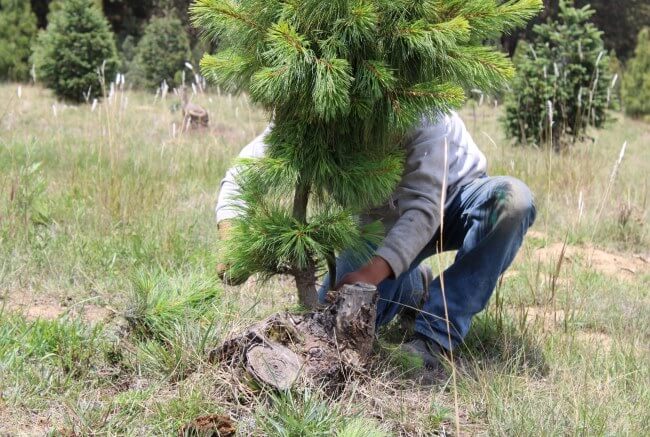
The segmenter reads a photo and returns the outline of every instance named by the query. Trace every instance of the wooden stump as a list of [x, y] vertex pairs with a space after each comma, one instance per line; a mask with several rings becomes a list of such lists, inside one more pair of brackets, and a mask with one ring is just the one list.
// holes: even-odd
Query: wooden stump
[[242, 333], [228, 339], [210, 354], [211, 359], [248, 375], [261, 384], [281, 390], [288, 390], [304, 377], [326, 385], [342, 383], [349, 372], [362, 371], [370, 356], [375, 333], [376, 308], [378, 295], [375, 287], [367, 284], [346, 285], [338, 292], [333, 292], [332, 299], [333, 303], [321, 310], [298, 315], [287, 313], [276, 314], [248, 328]]

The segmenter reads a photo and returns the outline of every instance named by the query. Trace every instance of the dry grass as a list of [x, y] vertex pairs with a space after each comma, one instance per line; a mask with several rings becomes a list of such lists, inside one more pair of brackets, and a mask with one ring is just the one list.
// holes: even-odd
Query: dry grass
[[[0, 433], [38, 435], [56, 431], [81, 434], [126, 435], [174, 434], [182, 424], [202, 414], [224, 413], [235, 419], [241, 435], [300, 434], [299, 429], [342, 435], [408, 435], [455, 434], [457, 416], [462, 434], [528, 435], [648, 435], [650, 394], [650, 267], [647, 196], [650, 131], [647, 124], [624, 119], [595, 135], [594, 144], [582, 144], [560, 156], [544, 150], [513, 148], [504, 141], [497, 118], [499, 111], [485, 107], [464, 112], [465, 121], [489, 159], [491, 174], [512, 174], [527, 182], [537, 195], [539, 219], [525, 246], [456, 358], [457, 382], [444, 378], [428, 381], [395, 351], [386, 332], [370, 375], [353, 381], [333, 400], [317, 388], [294, 393], [291, 398], [272, 396], [232, 380], [231, 373], [207, 363], [207, 352], [228, 334], [275, 311], [297, 305], [290, 279], [278, 277], [271, 285], [251, 281], [239, 288], [222, 287], [214, 278], [217, 249], [213, 212], [219, 180], [238, 150], [265, 127], [264, 117], [240, 98], [210, 94], [196, 97], [211, 112], [210, 132], [181, 132], [177, 98], [169, 96], [163, 101], [142, 93], [116, 93], [110, 103], [73, 107], [58, 104], [40, 87], [23, 87], [19, 99], [16, 85], [3, 85], [0, 89], [0, 177]], [[119, 315], [126, 312], [142, 328], [132, 332]], [[610, 177], [625, 141], [628, 147], [613, 182]], [[138, 290], [149, 290], [161, 299], [135, 300]], [[182, 307], [177, 302], [201, 302]]]

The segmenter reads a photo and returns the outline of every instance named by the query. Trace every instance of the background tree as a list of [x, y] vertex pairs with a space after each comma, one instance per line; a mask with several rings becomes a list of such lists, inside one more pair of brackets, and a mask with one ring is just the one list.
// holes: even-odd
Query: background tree
[[637, 36], [644, 26], [650, 25], [650, 3], [646, 0], [618, 0], [614, 2], [610, 0], [575, 0], [578, 7], [589, 5], [597, 12], [589, 19], [604, 33], [603, 38], [607, 50], [613, 50], [621, 61], [625, 62], [634, 54]]
[[154, 14], [159, 13], [156, 7], [156, 0], [111, 0], [109, 1], [104, 1], [104, 11], [107, 18], [112, 26], [120, 45], [129, 36], [137, 41], [142, 36], [144, 28], [149, 20]]
[[637, 117], [645, 116], [650, 118], [650, 28], [645, 28], [638, 34], [637, 45], [634, 57], [629, 61], [627, 69], [624, 76], [623, 85], [623, 95], [626, 113], [632, 116]]
[[[615, 2], [608, 0], [576, 0], [575, 5], [579, 7], [590, 5], [596, 12], [590, 19], [598, 28], [604, 32], [603, 37], [606, 50], [613, 51], [620, 60], [625, 61], [632, 56], [636, 43], [636, 37], [639, 31], [650, 22], [650, 3], [646, 0], [619, 0]], [[524, 29], [518, 32], [506, 35], [502, 39], [502, 44], [505, 50], [512, 55], [521, 39], [531, 41], [534, 34], [533, 29], [535, 24], [540, 24], [557, 19], [560, 0], [544, 0], [544, 11]]]
[[[47, 17], [48, 23], [51, 19], [51, 18], [56, 12], [62, 10], [67, 0], [51, 0], [48, 2]], [[93, 0], [94, 5], [101, 11], [103, 11], [103, 4], [104, 4], [103, 0]]]
[[517, 31], [502, 35], [501, 40], [501, 44], [505, 51], [511, 56], [513, 56], [518, 44], [521, 39], [530, 39], [533, 33], [533, 29], [535, 25], [544, 23], [548, 21], [556, 18], [559, 11], [559, 4], [560, 0], [543, 0], [543, 8], [541, 13], [527, 24], [527, 26]]
[[185, 67], [185, 63], [190, 59], [190, 42], [184, 26], [180, 19], [172, 14], [153, 18], [146, 27], [144, 35], [137, 45], [130, 75], [133, 81], [138, 85], [151, 89], [155, 89], [164, 81], [173, 86], [180, 85], [178, 77]]
[[32, 11], [29, 3], [19, 0], [0, 0], [0, 80], [14, 80], [23, 81], [29, 79], [31, 45], [36, 36], [37, 30], [36, 17]]
[[558, 20], [534, 27], [535, 37], [531, 44], [524, 43], [518, 49], [515, 59], [518, 72], [506, 101], [505, 125], [508, 136], [517, 139], [523, 144], [531, 143], [541, 145], [549, 140], [556, 150], [562, 149], [563, 138], [570, 136], [574, 141], [584, 134], [588, 125], [602, 127], [605, 122], [608, 103], [608, 90], [611, 80], [608, 70], [609, 60], [604, 48], [600, 31], [588, 21], [594, 11], [587, 6], [579, 9], [572, 7], [569, 2], [561, 2]]
[[42, 80], [46, 86], [52, 89], [58, 97], [73, 101], [79, 102], [102, 95], [101, 75], [109, 81], [113, 79], [117, 70], [118, 62], [115, 40], [107, 21], [93, 0], [66, 0], [60, 10], [53, 14], [46, 31], [40, 34], [35, 49], [33, 57], [38, 79]]
[[360, 211], [387, 201], [401, 175], [403, 162], [401, 143], [404, 134], [425, 116], [432, 117], [461, 105], [464, 100], [463, 88], [491, 89], [499, 86], [514, 73], [508, 57], [480, 43], [523, 24], [539, 10], [539, 0], [509, 1], [500, 5], [491, 0], [420, 1], [370, 0], [304, 0], [288, 2], [261, 0], [196, 0], [191, 10], [195, 25], [209, 38], [224, 38], [224, 50], [203, 59], [202, 70], [209, 79], [232, 91], [247, 91], [252, 101], [266, 109], [274, 123], [266, 139], [269, 146], [266, 158], [241, 163], [241, 216], [235, 222], [223, 256], [232, 267], [233, 277], [259, 272], [266, 277], [282, 272], [295, 275], [300, 302], [307, 307], [316, 304], [315, 271], [326, 263], [333, 274], [335, 253], [348, 248], [369, 255], [366, 240], [378, 241], [378, 228], [362, 228], [355, 218]]

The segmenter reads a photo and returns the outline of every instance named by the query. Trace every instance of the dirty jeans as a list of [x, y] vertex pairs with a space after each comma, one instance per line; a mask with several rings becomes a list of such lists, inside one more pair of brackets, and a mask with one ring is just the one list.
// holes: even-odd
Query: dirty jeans
[[[486, 176], [477, 179], [462, 188], [445, 210], [442, 237], [440, 230], [415, 259], [408, 270], [397, 278], [384, 280], [378, 287], [379, 299], [377, 314], [377, 325], [382, 326], [391, 321], [403, 307], [419, 308], [414, 331], [431, 339], [447, 349], [452, 349], [463, 341], [469, 330], [472, 317], [485, 308], [501, 274], [509, 267], [521, 245], [525, 234], [535, 220], [536, 212], [532, 193], [524, 183], [512, 177], [491, 177]], [[418, 267], [425, 259], [440, 252], [458, 250], [454, 263], [429, 285], [428, 293], [423, 291], [423, 279]], [[352, 253], [343, 253], [337, 260], [337, 281], [350, 272], [357, 270], [362, 265]], [[320, 300], [324, 301], [330, 278], [326, 278], [319, 292]], [[449, 330], [445, 315], [445, 302], [449, 319]]]

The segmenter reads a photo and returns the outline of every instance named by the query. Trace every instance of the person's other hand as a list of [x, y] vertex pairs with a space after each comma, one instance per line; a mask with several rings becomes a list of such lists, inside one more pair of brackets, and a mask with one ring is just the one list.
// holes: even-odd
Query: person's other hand
[[345, 285], [352, 285], [358, 283], [366, 283], [376, 286], [384, 280], [392, 276], [393, 272], [389, 264], [382, 258], [378, 256], [375, 256], [366, 264], [358, 270], [347, 274], [337, 283], [335, 290], [338, 290]]
[[[241, 276], [235, 277], [230, 274], [230, 267], [227, 263], [219, 262], [216, 267], [218, 277], [227, 285], [234, 286], [240, 285], [246, 282], [249, 276]], [[224, 241], [228, 239], [229, 233], [232, 227], [232, 222], [228, 220], [224, 220], [218, 223], [218, 234], [219, 240]]]

